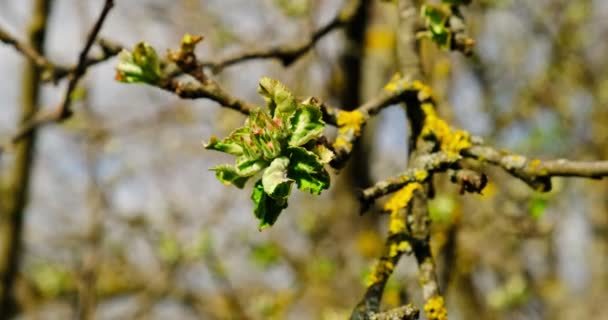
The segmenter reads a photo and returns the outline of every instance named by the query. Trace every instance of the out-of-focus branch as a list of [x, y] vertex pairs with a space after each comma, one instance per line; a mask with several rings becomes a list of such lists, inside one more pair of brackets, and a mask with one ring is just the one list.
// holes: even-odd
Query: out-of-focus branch
[[[16, 310], [13, 294], [15, 281], [19, 271], [22, 249], [22, 238], [25, 209], [28, 203], [28, 195], [35, 149], [36, 137], [36, 131], [30, 131], [23, 136], [23, 141], [15, 147], [15, 156], [9, 177], [1, 192], [0, 213], [2, 217], [0, 225], [0, 245], [0, 301], [0, 319], [10, 319]], [[23, 72], [22, 97], [20, 116], [20, 122], [26, 122], [32, 118], [37, 110], [40, 94], [41, 74], [35, 62], [26, 64]], [[43, 52], [48, 19], [52, 4], [52, 0], [38, 0], [33, 3], [31, 23], [29, 23], [28, 36], [30, 44], [21, 48], [31, 48], [31, 52]]]
[[28, 43], [20, 41], [15, 37], [10, 34], [10, 33], [0, 26], [0, 41], [6, 44], [13, 46], [17, 51], [21, 53], [25, 56], [37, 67], [41, 69], [45, 69], [51, 67], [52, 63], [45, 58], [34, 46]]
[[533, 189], [541, 191], [549, 191], [551, 188], [551, 177], [565, 176], [566, 177], [581, 177], [599, 179], [599, 178], [608, 177], [608, 161], [574, 161], [562, 159], [556, 160], [549, 160], [529, 159], [523, 156], [503, 151], [499, 151], [491, 147], [483, 146], [474, 146], [461, 152], [463, 156], [476, 159], [480, 161], [489, 163], [500, 167], [506, 171], [530, 185]]
[[369, 318], [371, 320], [413, 320], [418, 319], [419, 315], [419, 310], [409, 303], [408, 305], [403, 306], [399, 307], [383, 312], [370, 315]]
[[218, 72], [227, 67], [245, 61], [256, 59], [279, 59], [284, 66], [290, 65], [314, 47], [318, 41], [334, 30], [345, 26], [354, 18], [359, 8], [365, 1], [361, 0], [347, 0], [345, 4], [333, 18], [314, 32], [308, 39], [300, 40], [290, 43], [286, 43], [266, 48], [248, 50], [225, 57], [216, 61], [206, 62], [202, 62], [202, 66], [211, 68], [214, 72]]
[[[44, 83], [50, 81], [56, 83], [60, 80], [76, 72], [78, 65], [72, 66], [66, 66], [55, 64], [48, 59], [38, 50], [27, 43], [19, 40], [5, 29], [0, 26], [0, 41], [12, 46], [32, 62], [38, 68], [42, 70], [41, 79]], [[115, 56], [122, 50], [122, 46], [105, 39], [100, 39], [96, 42], [103, 52], [97, 56], [87, 57], [83, 64], [85, 69], [107, 60]]]
[[12, 138], [12, 143], [16, 143], [37, 127], [52, 122], [61, 121], [67, 119], [71, 114], [71, 96], [79, 81], [85, 73], [87, 69], [94, 61], [87, 58], [88, 54], [100, 31], [103, 24], [114, 4], [114, 0], [106, 0], [103, 8], [96, 22], [89, 33], [86, 41], [80, 53], [76, 67], [67, 75], [69, 80], [67, 88], [64, 94], [62, 102], [56, 107], [52, 109], [37, 112], [33, 117], [23, 124]]
[[71, 115], [70, 105], [72, 93], [76, 87], [80, 79], [85, 73], [87, 68], [86, 65], [88, 54], [100, 31], [103, 24], [106, 19], [108, 14], [114, 5], [114, 0], [106, 0], [103, 8], [96, 22], [89, 33], [85, 44], [80, 53], [76, 67], [68, 76], [69, 80], [67, 88], [64, 95], [63, 101], [57, 113], [56, 113], [61, 119], [65, 119]]

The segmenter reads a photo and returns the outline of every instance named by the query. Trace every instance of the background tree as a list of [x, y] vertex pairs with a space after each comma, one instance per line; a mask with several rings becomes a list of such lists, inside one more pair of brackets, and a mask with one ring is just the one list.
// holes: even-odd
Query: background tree
[[[62, 1], [34, 0], [0, 2], [0, 71], [2, 78], [0, 231], [0, 318], [199, 319], [334, 319], [396, 316], [412, 318], [450, 319], [544, 319], [601, 318], [602, 303], [608, 298], [607, 183], [597, 179], [608, 175], [607, 136], [606, 55], [607, 5], [601, 1], [361, 1], [357, 0], [237, 1]], [[222, 187], [208, 168], [232, 161], [232, 157], [203, 149], [199, 141], [228, 136], [258, 107], [267, 104], [293, 110], [266, 120], [249, 120], [251, 137], [267, 132], [272, 150], [261, 158], [266, 173], [259, 184], [257, 206], [252, 206], [250, 196], [256, 176], [242, 189]], [[239, 185], [246, 174], [223, 169], [220, 178]], [[259, 202], [290, 206], [279, 213]], [[273, 227], [258, 233], [254, 210], [264, 225]], [[288, 201], [281, 189], [294, 183]], [[328, 187], [319, 165], [330, 174]], [[124, 85], [112, 79], [149, 85]]]

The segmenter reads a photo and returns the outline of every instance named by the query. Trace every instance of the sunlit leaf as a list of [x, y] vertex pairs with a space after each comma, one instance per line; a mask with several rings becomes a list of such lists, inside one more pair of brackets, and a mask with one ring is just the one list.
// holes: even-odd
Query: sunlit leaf
[[300, 190], [307, 191], [313, 194], [320, 194], [321, 191], [328, 188], [330, 183], [330, 176], [321, 163], [319, 158], [313, 153], [301, 148], [297, 147], [295, 148], [290, 148], [291, 153], [289, 169], [288, 170], [288, 177], [294, 179]]
[[217, 179], [226, 185], [233, 185], [239, 188], [243, 188], [249, 177], [247, 176], [240, 176], [235, 167], [228, 165], [224, 164], [215, 167], [209, 170], [215, 171]]
[[254, 203], [254, 214], [259, 221], [258, 229], [262, 230], [271, 226], [275, 223], [282, 210], [287, 208], [287, 199], [275, 199], [266, 194], [261, 179], [256, 182], [251, 197]]
[[132, 83], [147, 83], [152, 84], [156, 83], [160, 80], [161, 76], [160, 62], [154, 48], [144, 42], [139, 42], [134, 48], [132, 52], [124, 50], [119, 54], [119, 62], [116, 68], [117, 72], [116, 79], [121, 82]]
[[291, 187], [294, 181], [287, 177], [287, 167], [289, 163], [289, 159], [286, 157], [281, 157], [274, 160], [264, 172], [262, 179], [262, 184], [263, 184], [265, 193], [276, 199], [283, 199], [287, 198], [291, 190]]
[[318, 106], [311, 104], [304, 104], [298, 108], [291, 119], [291, 124], [293, 132], [288, 145], [295, 147], [301, 146], [313, 139], [318, 139], [323, 133], [325, 124], [322, 118], [322, 113]]
[[290, 117], [296, 109], [297, 105], [295, 98], [287, 88], [283, 84], [276, 80], [264, 76], [259, 83], [259, 93], [264, 97], [268, 104], [268, 106], [273, 117], [278, 118], [284, 121]]

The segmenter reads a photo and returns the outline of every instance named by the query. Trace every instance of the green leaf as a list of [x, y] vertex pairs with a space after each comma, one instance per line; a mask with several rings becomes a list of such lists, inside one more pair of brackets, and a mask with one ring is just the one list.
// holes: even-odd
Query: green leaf
[[287, 167], [289, 163], [289, 159], [286, 157], [281, 157], [272, 161], [268, 168], [264, 172], [262, 179], [262, 184], [263, 184], [265, 193], [276, 199], [283, 199], [287, 198], [291, 190], [291, 187], [294, 181], [291, 179], [287, 178]]
[[229, 137], [221, 141], [217, 137], [213, 136], [210, 139], [209, 143], [203, 146], [207, 149], [214, 150], [227, 153], [232, 155], [239, 156], [243, 154], [244, 150], [243, 146], [241, 141], [237, 141]]
[[449, 48], [450, 43], [451, 39], [451, 33], [447, 26], [447, 22], [451, 13], [447, 12], [440, 7], [435, 6], [431, 5], [424, 5], [422, 8], [422, 14], [426, 19], [429, 29], [431, 33], [431, 39], [435, 42], [442, 48]]
[[258, 245], [253, 246], [250, 257], [255, 264], [263, 268], [267, 268], [273, 266], [280, 262], [281, 255], [280, 254], [280, 250], [275, 244], [271, 243], [264, 244]]
[[267, 102], [270, 111], [274, 118], [278, 118], [285, 122], [291, 116], [296, 109], [297, 105], [295, 97], [292, 94], [283, 84], [276, 80], [264, 76], [259, 83], [259, 88], [258, 92], [262, 95]]
[[262, 178], [255, 183], [255, 185], [251, 197], [254, 203], [254, 214], [259, 221], [258, 229], [262, 230], [271, 226], [275, 223], [282, 210], [287, 208], [287, 199], [274, 199], [265, 193]]
[[530, 201], [529, 206], [529, 212], [530, 216], [537, 220], [541, 218], [544, 214], [548, 203], [546, 199], [541, 197], [535, 197]]
[[242, 157], [237, 158], [236, 163], [236, 170], [239, 175], [243, 177], [249, 177], [254, 175], [260, 171], [268, 166], [268, 162], [260, 159], [253, 159], [242, 156]]
[[249, 176], [241, 176], [233, 166], [228, 165], [224, 164], [225, 165], [220, 165], [215, 167], [209, 170], [215, 171], [217, 179], [226, 185], [233, 185], [241, 189], [243, 188], [246, 182], [249, 178]]
[[303, 103], [296, 111], [291, 119], [291, 128], [293, 132], [289, 141], [289, 145], [293, 147], [299, 147], [314, 139], [318, 139], [323, 133], [325, 124], [322, 118], [322, 113], [318, 106], [311, 104]]
[[154, 48], [144, 42], [139, 42], [134, 48], [132, 53], [126, 50], [121, 51], [119, 55], [119, 62], [116, 69], [117, 71], [116, 79], [121, 82], [132, 83], [147, 83], [152, 84], [156, 83], [160, 80], [161, 76], [160, 62]]
[[288, 170], [288, 177], [294, 180], [300, 190], [308, 191], [313, 194], [320, 194], [321, 191], [328, 188], [330, 184], [330, 176], [323, 166], [319, 157], [312, 152], [300, 147], [289, 148], [291, 152]]

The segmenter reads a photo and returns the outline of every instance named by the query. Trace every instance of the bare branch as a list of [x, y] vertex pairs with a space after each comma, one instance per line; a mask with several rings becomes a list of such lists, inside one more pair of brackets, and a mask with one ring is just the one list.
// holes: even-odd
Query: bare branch
[[462, 151], [463, 156], [476, 159], [480, 161], [489, 163], [500, 167], [514, 176], [525, 182], [534, 189], [540, 191], [547, 191], [551, 190], [551, 182], [550, 178], [559, 176], [570, 177], [580, 177], [597, 179], [605, 177], [608, 177], [608, 161], [574, 161], [562, 159], [556, 160], [549, 160], [529, 159], [521, 155], [510, 153], [506, 151], [499, 151], [491, 147], [485, 146], [476, 146]]
[[365, 203], [372, 201], [378, 198], [398, 190], [409, 183], [418, 182], [423, 182], [434, 173], [444, 171], [461, 159], [459, 156], [443, 152], [434, 153], [422, 156], [420, 160], [422, 166], [408, 169], [401, 175], [384, 180], [377, 183], [373, 186], [362, 191], [359, 198]]
[[260, 49], [248, 50], [231, 55], [216, 61], [200, 63], [205, 67], [211, 68], [215, 74], [225, 68], [238, 63], [255, 59], [279, 59], [285, 67], [290, 65], [313, 48], [318, 41], [334, 30], [344, 27], [350, 21], [355, 17], [358, 7], [362, 5], [363, 0], [348, 0], [334, 18], [314, 32], [308, 39], [303, 41], [299, 40], [291, 43], [287, 43]]
[[94, 64], [92, 60], [87, 59], [88, 54], [108, 14], [114, 5], [114, 0], [106, 0], [103, 8], [96, 22], [87, 37], [85, 44], [80, 53], [76, 67], [68, 73], [69, 82], [61, 103], [56, 107], [51, 110], [43, 110], [38, 112], [28, 121], [22, 125], [12, 139], [12, 143], [16, 143], [31, 132], [37, 127], [52, 122], [61, 121], [67, 119], [71, 114], [70, 106], [72, 101], [71, 96], [81, 78], [85, 73], [88, 67]]
[[43, 69], [48, 68], [53, 65], [41, 54], [33, 47], [27, 43], [19, 41], [16, 37], [12, 36], [10, 33], [0, 26], [0, 41], [12, 46], [19, 52], [31, 60], [37, 67]]

